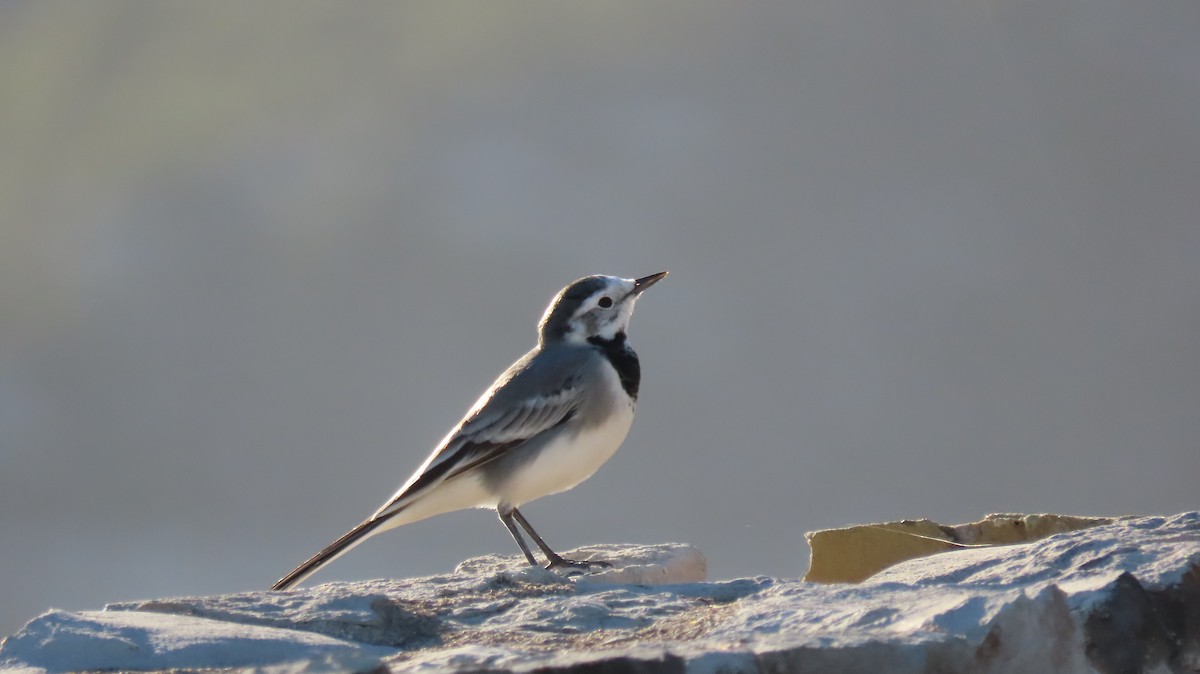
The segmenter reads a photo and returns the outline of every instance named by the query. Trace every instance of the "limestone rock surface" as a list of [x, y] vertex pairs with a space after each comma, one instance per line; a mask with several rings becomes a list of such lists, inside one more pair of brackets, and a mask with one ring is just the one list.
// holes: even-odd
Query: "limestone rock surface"
[[[972, 548], [902, 562], [860, 584], [819, 584], [794, 579], [750, 578], [712, 582], [696, 578], [698, 552], [686, 546], [598, 546], [583, 552], [614, 562], [614, 575], [565, 577], [503, 558], [468, 560], [455, 573], [411, 579], [326, 584], [284, 592], [261, 592], [116, 604], [99, 611], [45, 613], [0, 644], [0, 671], [51, 672], [110, 669], [154, 671], [257, 669], [274, 673], [334, 671], [567, 672], [610, 670], [649, 672], [1184, 672], [1200, 670], [1200, 512], [1164, 517], [1131, 518], [1016, 545]], [[632, 583], [620, 574], [624, 559], [643, 568]]]

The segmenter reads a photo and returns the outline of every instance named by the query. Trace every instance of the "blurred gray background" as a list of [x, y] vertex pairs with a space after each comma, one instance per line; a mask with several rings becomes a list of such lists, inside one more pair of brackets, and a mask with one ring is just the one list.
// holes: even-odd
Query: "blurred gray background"
[[[988, 512], [1159, 513], [1196, 509], [1200, 458], [1200, 4], [1192, 0], [781, 0], [777, 2], [553, 3], [3, 2], [0, 12], [0, 635], [49, 607], [95, 609], [112, 600], [261, 589], [373, 510], [395, 489], [496, 374], [535, 343], [534, 324], [553, 292], [585, 273], [642, 275], [668, 268], [673, 276], [643, 298], [631, 332], [646, 374], [638, 419], [621, 453], [588, 483], [525, 509], [556, 548], [601, 542], [690, 541], [709, 555], [711, 577], [803, 574], [806, 530], [891, 518], [974, 519]], [[492, 513], [464, 511], [374, 538], [314, 581], [441, 573], [468, 556], [517, 550]]]

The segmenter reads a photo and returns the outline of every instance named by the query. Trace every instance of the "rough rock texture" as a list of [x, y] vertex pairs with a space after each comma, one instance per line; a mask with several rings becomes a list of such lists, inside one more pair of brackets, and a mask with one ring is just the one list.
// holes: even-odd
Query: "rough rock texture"
[[[405, 580], [334, 583], [285, 592], [267, 592], [113, 605], [99, 612], [49, 612], [0, 645], [0, 668], [55, 672], [86, 669], [180, 669], [258, 667], [272, 671], [478, 671], [799, 672], [1188, 672], [1200, 669], [1200, 512], [1173, 516], [1129, 519], [1024, 544], [969, 549], [899, 563], [861, 585], [817, 584], [788, 579], [753, 578], [719, 582], [679, 581], [674, 573], [695, 572], [698, 553], [685, 546], [611, 546], [587, 551], [617, 564], [614, 575], [565, 578], [499, 558], [472, 559], [453, 574]], [[616, 583], [626, 559], [637, 560], [639, 580], [665, 580], [661, 585]]]
[[[646, 585], [691, 583], [702, 582], [707, 578], [706, 559], [700, 551], [688, 545], [673, 543], [667, 543], [654, 546], [585, 546], [571, 550], [568, 558], [579, 561], [599, 561], [612, 563], [614, 567], [586, 575], [586, 581], [613, 584], [639, 584]], [[455, 569], [455, 573], [480, 576], [496, 574], [521, 568], [520, 559], [510, 556], [488, 555], [464, 561]]]
[[1021, 515], [1005, 514], [992, 514], [977, 522], [954, 525], [943, 525], [927, 519], [890, 522], [823, 530], [805, 534], [811, 549], [810, 566], [804, 580], [815, 582], [859, 582], [892, 565], [905, 560], [979, 545], [1002, 545], [1039, 540], [1054, 534], [1063, 533], [1114, 522], [1116, 517], [1083, 517], [1048, 514]]

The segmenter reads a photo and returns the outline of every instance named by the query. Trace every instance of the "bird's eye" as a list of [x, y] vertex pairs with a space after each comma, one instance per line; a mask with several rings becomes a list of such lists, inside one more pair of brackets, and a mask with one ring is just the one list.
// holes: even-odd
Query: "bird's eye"
[[602, 308], [609, 308], [613, 306], [613, 301], [609, 296], [604, 296], [598, 301], [598, 305]]

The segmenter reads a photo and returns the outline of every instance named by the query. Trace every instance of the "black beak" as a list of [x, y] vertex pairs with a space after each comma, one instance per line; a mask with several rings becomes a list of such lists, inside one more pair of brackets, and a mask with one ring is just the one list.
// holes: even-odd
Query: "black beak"
[[633, 294], [637, 295], [667, 276], [668, 272], [664, 271], [654, 274], [636, 279]]

